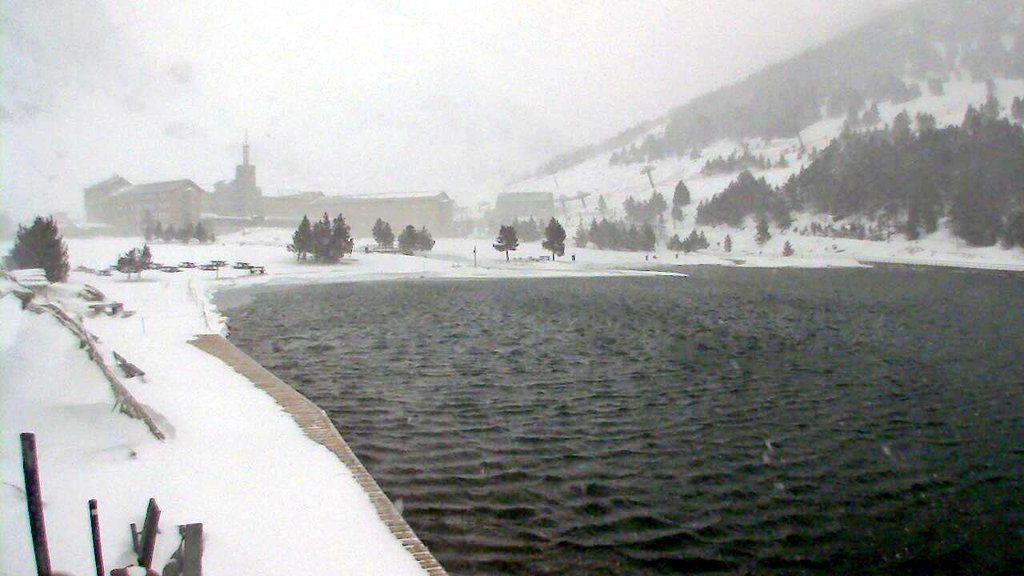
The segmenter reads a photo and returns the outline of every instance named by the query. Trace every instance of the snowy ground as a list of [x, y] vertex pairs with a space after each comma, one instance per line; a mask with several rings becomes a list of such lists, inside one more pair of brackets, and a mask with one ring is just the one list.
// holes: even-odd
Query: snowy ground
[[[296, 424], [269, 398], [232, 370], [187, 343], [195, 334], [224, 332], [224, 323], [210, 302], [217, 290], [265, 285], [409, 278], [481, 278], [664, 274], [683, 273], [689, 265], [798, 266], [859, 266], [861, 260], [959, 265], [1024, 270], [1024, 252], [999, 248], [967, 249], [943, 231], [918, 241], [869, 242], [777, 234], [764, 247], [754, 244], [752, 224], [742, 229], [706, 228], [712, 248], [695, 254], [675, 254], [661, 248], [650, 254], [570, 248], [558, 262], [545, 261], [540, 242], [521, 244], [510, 263], [484, 239], [442, 239], [427, 257], [361, 252], [367, 241], [357, 241], [357, 252], [333, 267], [299, 263], [283, 248], [291, 238], [288, 229], [256, 229], [226, 236], [213, 245], [152, 244], [153, 259], [164, 264], [218, 260], [249, 262], [268, 267], [265, 276], [227, 268], [214, 272], [186, 269], [178, 273], [147, 271], [138, 280], [74, 270], [67, 285], [51, 286], [47, 296], [80, 315], [108, 353], [114, 349], [147, 372], [145, 380], [125, 380], [132, 394], [152, 409], [171, 434], [165, 442], [152, 438], [141, 423], [112, 410], [113, 400], [107, 384], [68, 331], [49, 316], [23, 312], [13, 294], [1, 298], [0, 352], [5, 360], [0, 373], [0, 411], [2, 459], [0, 497], [4, 510], [0, 540], [0, 575], [31, 574], [34, 569], [25, 510], [18, 433], [28, 430], [37, 433], [53, 567], [82, 575], [93, 572], [86, 501], [98, 498], [108, 568], [130, 563], [128, 524], [141, 522], [147, 500], [155, 496], [164, 511], [156, 564], [161, 567], [177, 544], [172, 526], [203, 521], [206, 532], [205, 566], [210, 574], [272, 574], [317, 573], [399, 574], [422, 572], [387, 530], [346, 469], [330, 452], [303, 436]], [[143, 244], [140, 238], [70, 239], [71, 267], [106, 268], [123, 252]], [[90, 284], [136, 313], [129, 318], [87, 317], [85, 302], [75, 296], [81, 284]], [[782, 243], [791, 241], [797, 256], [781, 258]], [[728, 255], [718, 246], [727, 233], [735, 246]]]

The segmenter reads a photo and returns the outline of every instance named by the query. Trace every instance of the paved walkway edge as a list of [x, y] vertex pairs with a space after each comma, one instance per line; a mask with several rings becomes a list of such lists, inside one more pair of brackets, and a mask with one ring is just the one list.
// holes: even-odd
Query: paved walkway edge
[[259, 364], [220, 335], [207, 334], [196, 337], [189, 343], [219, 359], [252, 382], [256, 387], [270, 395], [296, 422], [307, 436], [330, 450], [351, 472], [358, 483], [369, 497], [379, 516], [394, 536], [430, 576], [440, 576], [448, 574], [395, 509], [390, 500], [358, 459], [322, 409]]

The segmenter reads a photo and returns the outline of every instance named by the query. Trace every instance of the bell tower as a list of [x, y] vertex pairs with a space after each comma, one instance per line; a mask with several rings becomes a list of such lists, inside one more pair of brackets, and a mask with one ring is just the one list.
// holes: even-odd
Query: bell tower
[[261, 211], [259, 203], [261, 194], [256, 186], [255, 166], [250, 163], [250, 149], [246, 132], [242, 150], [242, 164], [236, 166], [236, 175], [234, 183], [234, 210], [238, 215], [247, 216], [255, 215]]

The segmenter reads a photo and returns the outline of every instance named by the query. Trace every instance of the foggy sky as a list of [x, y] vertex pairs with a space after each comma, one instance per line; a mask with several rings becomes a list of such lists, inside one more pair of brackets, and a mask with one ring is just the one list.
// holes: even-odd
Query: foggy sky
[[59, 209], [81, 214], [81, 189], [116, 172], [136, 183], [189, 177], [211, 191], [214, 181], [232, 178], [244, 132], [248, 131], [259, 183], [266, 194], [303, 189], [345, 194], [445, 189], [465, 205], [493, 197], [512, 176], [530, 171], [551, 155], [605, 138], [642, 120], [657, 117], [685, 101], [822, 42], [905, 0], [698, 0], [601, 2], [401, 2], [397, 1], [223, 2], [120, 2], [92, 0], [40, 2], [3, 0], [3, 77], [0, 86], [3, 205], [18, 220]]

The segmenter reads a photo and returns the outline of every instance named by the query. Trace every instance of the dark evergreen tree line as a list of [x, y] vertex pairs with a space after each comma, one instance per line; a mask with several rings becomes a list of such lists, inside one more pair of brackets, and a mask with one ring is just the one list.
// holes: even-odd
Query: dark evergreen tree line
[[835, 140], [802, 172], [781, 187], [780, 191], [788, 206], [824, 213], [840, 219], [853, 215], [866, 215], [881, 221], [894, 222], [897, 229], [913, 239], [936, 230], [940, 219], [949, 215], [954, 233], [972, 245], [992, 245], [1001, 239], [1005, 245], [1015, 245], [1019, 216], [1024, 209], [1024, 129], [992, 115], [990, 103], [987, 113], [970, 106], [961, 125], [935, 129], [933, 120], [918, 121], [920, 129], [915, 135], [909, 127], [909, 117], [902, 113], [890, 130], [876, 130], [863, 133], [845, 133]]
[[430, 233], [425, 227], [421, 227], [418, 231], [413, 225], [407, 225], [399, 236], [398, 240], [399, 246], [399, 250], [405, 254], [411, 254], [416, 251], [431, 251], [435, 244], [435, 241]]
[[332, 221], [326, 212], [323, 217], [312, 225], [306, 215], [293, 235], [292, 243], [288, 245], [287, 250], [296, 254], [297, 259], [306, 261], [311, 254], [314, 261], [320, 263], [336, 263], [346, 254], [351, 254], [354, 249], [349, 227], [340, 213]]
[[531, 217], [527, 219], [515, 218], [510, 225], [516, 230], [518, 239], [524, 242], [534, 242], [540, 240], [543, 235], [542, 223]]
[[624, 211], [628, 220], [638, 223], [649, 223], [658, 221], [662, 218], [664, 211], [669, 207], [663, 195], [655, 190], [647, 200], [635, 200], [632, 196], [628, 196], [623, 204]]
[[756, 178], [748, 171], [744, 171], [722, 192], [714, 196], [709, 200], [702, 201], [698, 206], [696, 219], [698, 224], [709, 225], [726, 224], [738, 227], [747, 216], [766, 214], [782, 228], [788, 228], [792, 222], [789, 209], [782, 195], [762, 178]]
[[703, 231], [692, 230], [685, 240], [680, 240], [678, 234], [672, 236], [666, 245], [668, 249], [676, 252], [681, 251], [688, 253], [698, 250], [707, 249], [710, 245]]
[[635, 223], [629, 224], [623, 221], [604, 219], [600, 221], [593, 219], [586, 233], [586, 239], [597, 248], [603, 250], [653, 251], [657, 241], [654, 230], [650, 223], [645, 223], [639, 226]]
[[215, 241], [215, 236], [201, 221], [194, 225], [190, 221], [179, 230], [170, 224], [165, 227], [157, 220], [149, 222], [143, 227], [143, 234], [147, 243], [158, 239], [166, 242], [177, 241], [188, 243], [194, 239], [201, 243], [211, 242]]
[[707, 160], [700, 172], [704, 175], [709, 175], [726, 174], [736, 172], [743, 170], [764, 170], [772, 167], [772, 161], [761, 155], [754, 155], [748, 150], [744, 150], [743, 153], [738, 155], [734, 152], [727, 157], [720, 156]]

